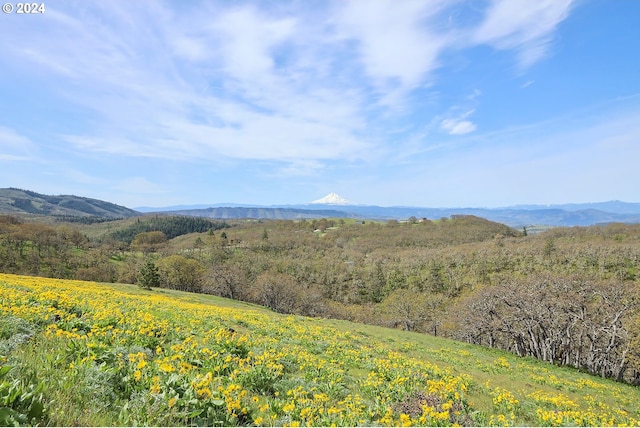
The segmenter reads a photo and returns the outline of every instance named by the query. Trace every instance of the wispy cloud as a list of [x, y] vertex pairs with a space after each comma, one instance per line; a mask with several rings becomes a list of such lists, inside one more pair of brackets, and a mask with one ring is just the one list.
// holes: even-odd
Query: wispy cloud
[[[40, 91], [25, 98], [25, 110], [41, 104], [60, 112], [32, 133], [27, 127], [0, 120], [0, 162], [44, 158], [51, 153], [65, 155], [68, 163], [52, 157], [45, 171], [58, 175], [75, 161], [77, 174], [67, 173], [67, 182], [86, 180], [95, 187], [157, 195], [169, 190], [167, 184], [198, 170], [198, 178], [216, 174], [216, 180], [226, 179], [221, 170], [237, 173], [231, 181], [246, 180], [242, 188], [251, 190], [260, 179], [261, 191], [296, 176], [298, 185], [316, 185], [314, 178], [344, 186], [365, 186], [369, 177], [393, 171], [410, 181], [427, 170], [444, 181], [450, 162], [474, 161], [465, 151], [485, 160], [495, 148], [507, 160], [511, 150], [537, 157], [540, 144], [528, 134], [527, 123], [542, 120], [545, 114], [529, 109], [528, 100], [539, 102], [554, 88], [542, 67], [533, 67], [543, 60], [553, 60], [554, 42], [563, 23], [576, 6], [573, 0], [489, 0], [482, 2], [403, 0], [312, 2], [195, 1], [186, 3], [113, 1], [107, 2], [60, 2], [50, 7], [35, 28], [32, 21], [4, 18], [0, 36], [0, 74], [4, 73]], [[127, 176], [112, 178], [113, 165], [126, 164], [139, 169]], [[164, 177], [144, 168], [150, 165], [174, 169], [174, 175]], [[522, 74], [515, 78], [511, 64]], [[460, 181], [469, 177], [459, 171]]]
[[[374, 100], [383, 105], [398, 104], [409, 91], [429, 84], [432, 72], [440, 65], [440, 56], [451, 42], [451, 30], [434, 24], [449, 2], [395, 1], [382, 0], [374, 2], [349, 2], [332, 5], [323, 19], [301, 12], [296, 2], [268, 10], [255, 5], [206, 5], [207, 13], [199, 13], [197, 6], [185, 6], [180, 15], [160, 3], [149, 5], [114, 2], [53, 9], [43, 24], [46, 28], [14, 43], [9, 54], [25, 64], [36, 64], [50, 74], [39, 78], [62, 82], [57, 91], [63, 96], [89, 109], [95, 116], [88, 131], [86, 125], [70, 130], [62, 138], [79, 149], [130, 156], [203, 159], [221, 156], [242, 159], [316, 160], [363, 158], [362, 154], [374, 149], [364, 130], [374, 118], [367, 116], [367, 104]], [[501, 49], [516, 49], [531, 63], [533, 46], [546, 43], [556, 25], [565, 17], [570, 3], [493, 2], [483, 23], [475, 31], [475, 43], [489, 43]], [[447, 117], [441, 124], [443, 129], [456, 136], [474, 131], [477, 126], [470, 121]], [[133, 16], [143, 11], [147, 18], [143, 26]], [[351, 78], [339, 71], [345, 67], [356, 73]], [[354, 79], [360, 79], [361, 85], [354, 85]]]
[[[98, 115], [93, 132], [68, 132], [62, 139], [80, 149], [130, 156], [203, 159], [221, 156], [244, 159], [276, 159], [280, 160], [354, 158], [367, 149], [367, 143], [356, 135], [364, 125], [357, 91], [326, 81], [314, 82], [314, 74], [308, 70], [311, 61], [294, 48], [284, 58], [279, 50], [284, 43], [290, 48], [304, 31], [304, 25], [298, 27], [295, 19], [274, 17], [251, 6], [239, 7], [187, 21], [173, 19], [171, 12], [156, 4], [147, 11], [149, 27], [142, 27], [132, 22], [121, 4], [109, 8], [108, 14], [101, 15], [105, 8], [84, 8], [81, 17], [71, 17], [62, 10], [53, 13], [53, 19], [48, 22], [51, 32], [60, 35], [57, 40], [48, 40], [44, 31], [35, 35], [29, 51], [17, 49], [13, 54], [47, 69], [75, 90], [61, 90], [75, 102], [85, 106]], [[178, 56], [167, 56], [166, 45], [168, 41]], [[194, 67], [186, 70], [181, 63], [186, 57]]]
[[478, 104], [481, 93], [479, 90], [475, 89], [461, 101], [461, 103], [450, 108], [444, 119], [441, 120], [439, 125], [441, 130], [444, 131], [450, 135], [463, 135], [471, 133], [477, 129], [477, 125], [469, 119], [475, 112]]
[[313, 160], [308, 160], [306, 161], [296, 161], [276, 169], [275, 172], [271, 172], [267, 174], [268, 176], [287, 179], [303, 177], [314, 177], [318, 172], [326, 167], [323, 163]]
[[[402, 189], [408, 201], [412, 192], [439, 196], [435, 206], [454, 206], [458, 200], [473, 206], [499, 206], [501, 202], [505, 205], [521, 203], [564, 203], [570, 201], [593, 201], [613, 199], [637, 200], [636, 184], [640, 178], [640, 169], [632, 168], [626, 159], [640, 158], [640, 145], [636, 144], [640, 136], [640, 108], [632, 103], [620, 101], [614, 106], [601, 106], [535, 123], [488, 132], [480, 132], [459, 136], [458, 144], [465, 150], [457, 150], [453, 156], [434, 156], [421, 156], [414, 165], [405, 165], [397, 177], [388, 178], [390, 184], [399, 180], [412, 183]], [[582, 126], [572, 126], [578, 120]]]
[[472, 41], [478, 44], [488, 44], [498, 49], [516, 49], [518, 53], [519, 67], [525, 68], [536, 62], [544, 56], [553, 38], [554, 32], [559, 24], [568, 16], [573, 0], [542, 0], [538, 1], [518, 0], [493, 0], [481, 25], [474, 30]]
[[11, 161], [29, 160], [33, 154], [35, 147], [34, 143], [28, 138], [20, 134], [13, 129], [1, 126], [0, 127], [0, 160]]
[[424, 84], [425, 78], [439, 65], [438, 57], [447, 44], [447, 35], [436, 32], [434, 28], [428, 25], [428, 20], [446, 6], [446, 2], [428, 2], [411, 0], [399, 2], [390, 0], [382, 0], [373, 2], [355, 1], [342, 3], [337, 15], [338, 30], [345, 38], [355, 40], [357, 44], [357, 57], [378, 90], [391, 91], [398, 90], [405, 92]]
[[449, 134], [452, 135], [462, 135], [470, 133], [476, 130], [477, 126], [472, 122], [467, 120], [453, 119], [446, 119], [441, 122], [441, 128]]
[[121, 192], [141, 194], [160, 194], [168, 192], [162, 186], [147, 179], [148, 178], [137, 176], [133, 176], [121, 180], [118, 182], [113, 184], [112, 188]]
[[259, 80], [273, 73], [276, 65], [274, 54], [278, 47], [287, 42], [294, 33], [296, 22], [294, 18], [276, 19], [270, 18], [251, 7], [244, 7], [224, 12], [212, 27], [221, 32], [221, 39], [226, 41], [221, 49], [224, 57], [226, 71], [232, 76], [242, 79], [250, 78]]

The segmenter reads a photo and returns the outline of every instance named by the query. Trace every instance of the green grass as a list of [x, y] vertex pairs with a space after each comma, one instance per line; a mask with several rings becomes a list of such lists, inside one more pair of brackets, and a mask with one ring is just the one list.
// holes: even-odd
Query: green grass
[[[0, 346], [5, 380], [0, 380], [0, 422], [48, 425], [323, 425], [449, 425], [453, 423], [471, 425], [637, 425], [640, 421], [640, 391], [634, 387], [599, 378], [571, 369], [443, 338], [335, 320], [278, 315], [258, 306], [216, 297], [169, 290], [146, 291], [130, 285], [54, 280], [0, 274]], [[1, 400], [12, 390], [26, 400]]]
[[583, 410], [591, 409], [604, 412], [608, 409], [624, 410], [637, 418], [640, 413], [640, 391], [635, 387], [590, 375], [570, 367], [560, 367], [528, 357], [523, 358], [497, 349], [490, 349], [448, 339], [421, 334], [365, 325], [355, 325], [345, 321], [321, 321], [343, 331], [351, 330], [386, 344], [390, 348], [400, 352], [408, 357], [424, 361], [449, 369], [452, 373], [468, 375], [474, 380], [475, 387], [469, 391], [468, 398], [481, 411], [490, 413], [492, 408], [491, 389], [500, 388], [512, 391], [520, 403], [521, 410], [518, 415], [519, 424], [537, 425], [538, 421], [535, 414], [536, 401], [528, 396], [538, 391], [543, 391], [551, 395], [563, 395], [576, 402], [584, 402], [584, 397], [590, 395], [596, 398], [600, 406], [584, 405]]

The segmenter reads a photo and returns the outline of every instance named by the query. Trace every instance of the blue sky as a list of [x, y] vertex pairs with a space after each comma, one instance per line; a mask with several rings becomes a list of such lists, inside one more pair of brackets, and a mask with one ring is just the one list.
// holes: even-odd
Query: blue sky
[[544, 204], [614, 200], [640, 202], [640, 1], [592, 0], [415, 1], [411, 0], [300, 1], [48, 1], [44, 15], [1, 14], [0, 28], [0, 187], [18, 187], [48, 194], [73, 194], [102, 199], [131, 207], [230, 202], [268, 205], [306, 203], [333, 191], [359, 204], [441, 207], [494, 207], [529, 203]]

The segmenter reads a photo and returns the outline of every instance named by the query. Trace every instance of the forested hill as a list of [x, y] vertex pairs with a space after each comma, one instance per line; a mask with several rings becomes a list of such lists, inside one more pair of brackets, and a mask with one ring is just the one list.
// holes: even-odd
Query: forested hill
[[19, 214], [35, 214], [53, 216], [84, 217], [109, 218], [127, 218], [139, 215], [137, 211], [115, 204], [95, 199], [70, 195], [45, 195], [30, 191], [12, 188], [1, 188], [0, 193], [0, 213]]

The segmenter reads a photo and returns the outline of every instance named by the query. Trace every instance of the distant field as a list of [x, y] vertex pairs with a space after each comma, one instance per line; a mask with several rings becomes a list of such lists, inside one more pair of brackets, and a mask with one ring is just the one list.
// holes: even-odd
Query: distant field
[[640, 425], [640, 389], [526, 358], [431, 336], [338, 321], [275, 314], [260, 307], [214, 297], [167, 290], [145, 291], [129, 286], [0, 274], [0, 424], [81, 425], [257, 425], [261, 426], [448, 425]]

